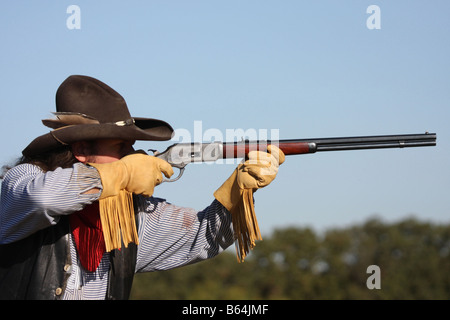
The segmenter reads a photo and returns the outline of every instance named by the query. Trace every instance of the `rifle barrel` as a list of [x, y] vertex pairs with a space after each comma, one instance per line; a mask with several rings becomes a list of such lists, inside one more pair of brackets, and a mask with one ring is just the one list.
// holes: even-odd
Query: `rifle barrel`
[[426, 133], [424, 134], [391, 135], [377, 136], [365, 136], [355, 137], [335, 138], [313, 139], [308, 139], [308, 142], [316, 144], [316, 152], [327, 151], [353, 150], [366, 149], [393, 148], [419, 147], [432, 146], [436, 145], [436, 133]]

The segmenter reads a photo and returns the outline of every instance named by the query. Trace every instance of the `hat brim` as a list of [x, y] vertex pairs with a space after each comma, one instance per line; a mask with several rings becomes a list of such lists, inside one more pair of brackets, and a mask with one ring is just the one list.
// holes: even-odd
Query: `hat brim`
[[110, 123], [102, 124], [93, 124], [73, 125], [60, 128], [38, 137], [31, 142], [21, 153], [25, 156], [32, 156], [38, 154], [47, 152], [64, 145], [70, 144], [77, 141], [85, 141], [103, 139], [143, 140], [152, 141], [163, 141], [170, 140], [173, 135], [173, 128], [167, 123], [160, 120], [148, 118], [133, 118], [136, 122], [131, 125], [122, 126]]

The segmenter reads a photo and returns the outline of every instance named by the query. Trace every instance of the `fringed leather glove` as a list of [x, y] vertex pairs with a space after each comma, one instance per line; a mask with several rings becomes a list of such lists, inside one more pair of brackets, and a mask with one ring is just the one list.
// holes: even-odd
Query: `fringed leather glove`
[[136, 153], [124, 157], [120, 160], [104, 164], [88, 163], [97, 169], [100, 175], [103, 188], [101, 195], [99, 199], [100, 217], [102, 225], [106, 248], [108, 252], [114, 249], [120, 249], [122, 245], [121, 242], [127, 247], [129, 242], [139, 243], [135, 221], [132, 194], [140, 194], [149, 197], [153, 194], [155, 186], [159, 185], [163, 181], [162, 173], [168, 178], [173, 175], [173, 170], [169, 163], [161, 159], [141, 153]]
[[167, 177], [173, 176], [173, 170], [169, 163], [161, 159], [141, 153], [136, 153], [124, 157], [120, 160], [109, 163], [102, 164], [88, 163], [97, 169], [101, 178], [103, 189], [100, 199], [119, 194], [119, 191], [126, 190], [135, 194], [141, 194], [148, 197], [152, 195], [154, 191], [154, 187], [162, 182], [162, 173]]
[[256, 218], [253, 202], [253, 193], [258, 189], [266, 186], [274, 180], [278, 171], [279, 165], [283, 163], [285, 159], [284, 153], [277, 147], [273, 145], [268, 145], [267, 152], [257, 151], [253, 151], [249, 152], [247, 160], [239, 165], [232, 174], [214, 194], [215, 198], [232, 214], [233, 227], [237, 244], [237, 256], [239, 262], [243, 262], [247, 254], [255, 245], [255, 240], [262, 240]]

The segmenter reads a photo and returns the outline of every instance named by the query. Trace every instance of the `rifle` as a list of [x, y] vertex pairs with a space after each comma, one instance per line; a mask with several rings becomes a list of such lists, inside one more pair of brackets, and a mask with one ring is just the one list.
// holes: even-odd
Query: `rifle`
[[399, 148], [436, 146], [436, 134], [427, 132], [424, 134], [414, 134], [367, 136], [304, 139], [278, 140], [265, 140], [233, 142], [185, 143], [179, 143], [169, 146], [165, 151], [160, 153], [156, 150], [152, 150], [155, 156], [168, 162], [171, 166], [180, 169], [179, 175], [173, 179], [165, 179], [164, 182], [173, 182], [179, 179], [183, 174], [187, 164], [195, 162], [207, 162], [230, 158], [244, 158], [250, 151], [254, 150], [267, 151], [267, 146], [271, 144], [275, 145], [283, 151], [285, 155], [290, 155], [307, 154], [319, 152], [334, 151], [390, 148]]

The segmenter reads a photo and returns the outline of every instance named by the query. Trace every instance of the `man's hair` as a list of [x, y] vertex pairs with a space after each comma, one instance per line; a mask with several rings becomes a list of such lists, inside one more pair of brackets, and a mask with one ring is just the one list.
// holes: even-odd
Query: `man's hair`
[[24, 156], [19, 159], [17, 165], [26, 163], [33, 164], [38, 166], [45, 172], [54, 170], [59, 167], [62, 168], [68, 168], [72, 167], [74, 163], [79, 162], [75, 157], [70, 147], [71, 146], [63, 146], [59, 148], [45, 153], [44, 153], [29, 157]]
[[[35, 165], [39, 167], [45, 172], [49, 171], [53, 171], [58, 168], [71, 168], [75, 163], [79, 162], [75, 157], [72, 151], [70, 146], [66, 145], [56, 149], [29, 157], [23, 156], [13, 165], [5, 165], [1, 168], [0, 175], [0, 179], [3, 179], [7, 171], [13, 167], [17, 165], [24, 164], [31, 164]], [[96, 146], [95, 141], [88, 141], [87, 146], [91, 152], [92, 151], [95, 150]]]

